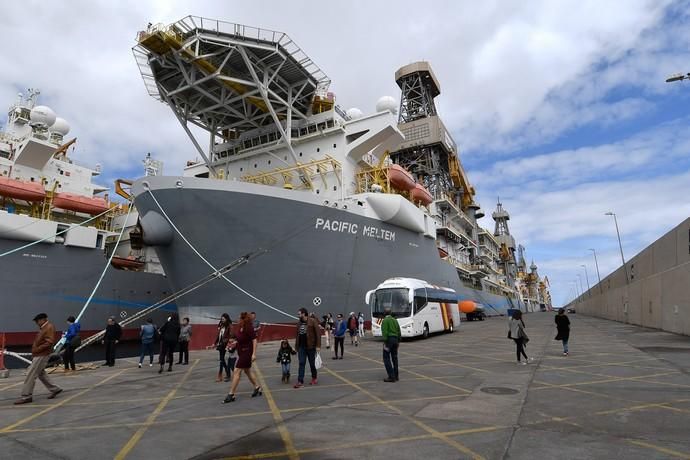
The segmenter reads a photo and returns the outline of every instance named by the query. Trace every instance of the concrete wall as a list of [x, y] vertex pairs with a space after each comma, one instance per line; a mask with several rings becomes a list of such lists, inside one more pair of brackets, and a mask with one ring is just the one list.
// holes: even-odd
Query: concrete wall
[[689, 218], [631, 259], [625, 262], [631, 282], [626, 283], [625, 271], [622, 266], [566, 307], [573, 308], [579, 313], [686, 335], [690, 335], [690, 218]]

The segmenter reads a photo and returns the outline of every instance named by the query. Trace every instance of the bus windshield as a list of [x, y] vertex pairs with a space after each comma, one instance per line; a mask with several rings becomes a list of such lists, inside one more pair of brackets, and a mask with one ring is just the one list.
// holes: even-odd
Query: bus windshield
[[379, 289], [371, 296], [370, 303], [371, 313], [373, 318], [384, 318], [384, 308], [391, 308], [391, 315], [395, 318], [400, 318], [409, 317], [412, 313], [412, 308], [408, 298], [409, 289], [405, 288], [390, 288], [388, 289]]

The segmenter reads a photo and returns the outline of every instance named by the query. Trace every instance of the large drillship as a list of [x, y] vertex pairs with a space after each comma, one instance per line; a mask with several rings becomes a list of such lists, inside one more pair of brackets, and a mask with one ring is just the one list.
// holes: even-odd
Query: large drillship
[[[113, 262], [81, 320], [81, 328], [84, 334], [102, 329], [108, 316], [123, 319], [167, 296], [170, 289], [154, 251], [131, 242], [129, 229], [135, 230], [138, 215], [134, 211], [127, 217], [128, 208], [109, 201], [105, 188], [91, 182], [100, 174], [100, 167], [91, 168], [75, 163], [68, 154], [77, 139], [65, 140], [70, 128], [64, 119], [57, 117], [49, 107], [37, 105], [38, 90], [29, 90], [28, 96], [19, 95], [17, 100], [9, 109], [6, 127], [0, 133], [0, 334], [4, 333], [9, 346], [32, 344], [36, 326], [30, 320], [39, 312], [47, 313], [59, 331], [69, 315], [78, 315], [96, 285], [111, 252], [116, 251]], [[115, 250], [115, 241], [123, 225], [126, 229], [122, 243]], [[42, 242], [17, 251], [21, 247], [38, 240]], [[155, 162], [149, 158], [149, 171]], [[154, 316], [166, 314], [160, 310]]]
[[[367, 311], [365, 292], [392, 276], [417, 278], [455, 289], [468, 318], [505, 313], [508, 308], [533, 309], [546, 302], [544, 283], [537, 274], [518, 273], [515, 242], [508, 229], [508, 214], [498, 205], [495, 233], [480, 228], [476, 220], [483, 215], [458, 157], [456, 143], [437, 114], [433, 99], [440, 94], [440, 85], [428, 63], [418, 62], [400, 68], [394, 76], [402, 91], [400, 103], [389, 97], [379, 99], [375, 113], [365, 116], [359, 109], [342, 110], [328, 91], [330, 80], [286, 34], [242, 25], [190, 16], [170, 25], [153, 25], [138, 35], [134, 53], [149, 93], [169, 106], [195, 146], [199, 159], [189, 163], [183, 176], [161, 176], [139, 179], [132, 188], [145, 243], [154, 246], [173, 287], [178, 289], [231, 263], [234, 270], [177, 301], [181, 316], [189, 316], [200, 331], [207, 325], [210, 332], [223, 311], [236, 318], [240, 311], [256, 311], [261, 322], [290, 323], [300, 305], [318, 313]], [[516, 283], [532, 286], [522, 293], [531, 299], [526, 303]], [[207, 139], [198, 139], [199, 128], [210, 135]]]

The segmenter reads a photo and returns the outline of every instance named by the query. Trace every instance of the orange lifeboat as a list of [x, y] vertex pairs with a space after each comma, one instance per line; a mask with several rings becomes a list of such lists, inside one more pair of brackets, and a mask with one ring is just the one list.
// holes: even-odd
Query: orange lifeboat
[[70, 193], [58, 193], [53, 200], [53, 205], [58, 208], [91, 214], [99, 214], [109, 209], [109, 204], [105, 199], [97, 197], [88, 197]]
[[413, 176], [404, 168], [396, 164], [394, 164], [388, 167], [388, 175], [391, 185], [396, 189], [402, 191], [409, 191], [415, 188], [415, 182]]
[[3, 196], [32, 202], [37, 201], [41, 201], [45, 198], [46, 193], [42, 184], [37, 182], [32, 182], [17, 180], [5, 177], [0, 177], [0, 196]]
[[461, 312], [466, 314], [469, 313], [474, 313], [477, 308], [477, 306], [475, 302], [471, 300], [461, 300], [458, 305]]
[[428, 190], [420, 184], [416, 184], [414, 188], [411, 192], [411, 197], [414, 202], [420, 202], [425, 206], [430, 204], [433, 200], [432, 196]]
[[121, 269], [137, 270], [144, 267], [145, 263], [141, 261], [136, 259], [132, 256], [126, 257], [122, 257], [114, 256], [111, 261], [111, 264], [115, 267]]

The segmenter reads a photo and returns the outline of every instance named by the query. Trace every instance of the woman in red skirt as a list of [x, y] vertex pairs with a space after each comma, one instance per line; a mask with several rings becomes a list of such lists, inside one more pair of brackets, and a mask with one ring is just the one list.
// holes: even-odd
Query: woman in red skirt
[[262, 395], [262, 389], [258, 384], [251, 371], [252, 362], [256, 360], [256, 353], [257, 341], [252, 322], [251, 316], [246, 312], [242, 312], [239, 320], [238, 331], [236, 335], [236, 348], [238, 357], [233, 374], [231, 388], [229, 393], [225, 398], [223, 403], [229, 403], [235, 401], [235, 393], [239, 383], [242, 370], [245, 373], [254, 387], [254, 390], [251, 396], [254, 397]]

